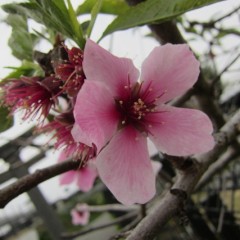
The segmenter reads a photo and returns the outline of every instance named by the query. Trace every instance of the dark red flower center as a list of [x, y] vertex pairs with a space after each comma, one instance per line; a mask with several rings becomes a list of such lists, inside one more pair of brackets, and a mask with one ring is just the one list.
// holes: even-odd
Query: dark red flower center
[[[146, 116], [150, 113], [152, 113], [156, 111], [156, 104], [153, 103], [155, 102], [150, 102], [145, 99], [144, 94], [141, 93], [141, 84], [137, 83], [136, 83], [134, 87], [130, 88], [129, 95], [126, 99], [116, 99], [115, 101], [117, 109], [117, 110], [120, 114], [120, 120], [119, 127], [121, 128], [130, 124], [142, 132], [143, 131], [148, 132], [149, 127], [146, 120]], [[151, 92], [151, 89], [146, 90]]]

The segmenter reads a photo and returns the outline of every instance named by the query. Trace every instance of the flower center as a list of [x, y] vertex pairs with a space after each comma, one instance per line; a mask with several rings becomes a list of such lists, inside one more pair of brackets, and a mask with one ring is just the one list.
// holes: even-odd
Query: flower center
[[120, 114], [120, 117], [119, 128], [122, 128], [130, 124], [142, 132], [144, 132], [142, 131], [148, 132], [148, 127], [147, 122], [145, 118], [148, 114], [153, 112], [156, 110], [156, 106], [154, 103], [150, 102], [150, 103], [145, 100], [141, 96], [140, 92], [141, 86], [138, 82], [133, 88], [129, 88], [129, 94], [127, 98], [123, 100], [119, 99], [121, 100], [116, 99], [115, 101], [117, 109]]

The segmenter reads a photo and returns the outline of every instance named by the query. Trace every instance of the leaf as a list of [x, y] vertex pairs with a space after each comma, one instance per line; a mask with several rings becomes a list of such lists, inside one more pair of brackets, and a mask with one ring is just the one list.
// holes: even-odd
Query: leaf
[[12, 118], [9, 114], [9, 110], [6, 107], [0, 106], [0, 132], [2, 132], [13, 126], [13, 116]]
[[21, 66], [19, 67], [6, 67], [13, 70], [12, 72], [3, 79], [2, 78], [1, 82], [5, 82], [3, 81], [6, 80], [10, 78], [20, 78], [22, 76], [27, 76], [42, 75], [44, 74], [42, 70], [39, 65], [32, 62], [24, 61], [23, 61]]
[[160, 23], [169, 20], [173, 19], [179, 15], [191, 10], [205, 6], [220, 1], [218, 0], [167, 0], [169, 1], [163, 0], [147, 0], [129, 9], [124, 13], [117, 17], [107, 28], [102, 35], [101, 39], [107, 35], [116, 31], [122, 30], [134, 27], [141, 25], [148, 24]]
[[[57, 32], [58, 32], [74, 40], [81, 48], [84, 41], [83, 37], [79, 33], [80, 29], [80, 25], [74, 20], [73, 19], [73, 9], [66, 7], [64, 0], [30, 0], [26, 3], [12, 4], [7, 4], [2, 6], [3, 10], [9, 13], [13, 13], [28, 17], [44, 25], [48, 28], [50, 28]], [[76, 26], [78, 25], [78, 29]]]
[[103, 1], [102, 0], [98, 0], [92, 9], [91, 14], [91, 20], [89, 26], [88, 24], [87, 33], [87, 37], [90, 38], [91, 33], [95, 22], [98, 14], [100, 11], [102, 4]]
[[[125, 0], [103, 0], [102, 2], [101, 13], [109, 14], [118, 15], [125, 13], [129, 8]], [[97, 1], [95, 0], [87, 0], [77, 8], [76, 13], [78, 15], [84, 14], [91, 13], [92, 10]]]
[[8, 43], [12, 51], [12, 54], [17, 58], [21, 60], [32, 60], [33, 47], [34, 47], [38, 40], [38, 37], [34, 34], [29, 33], [28, 30], [27, 20], [26, 17], [14, 14], [11, 14], [7, 17], [6, 21], [12, 28], [12, 33], [9, 39]]
[[73, 8], [70, 0], [67, 0], [68, 6], [68, 10], [69, 16], [71, 23], [73, 29], [76, 35], [79, 46], [83, 49], [85, 44], [85, 41], [83, 37], [83, 32], [81, 26], [78, 22], [77, 17]]

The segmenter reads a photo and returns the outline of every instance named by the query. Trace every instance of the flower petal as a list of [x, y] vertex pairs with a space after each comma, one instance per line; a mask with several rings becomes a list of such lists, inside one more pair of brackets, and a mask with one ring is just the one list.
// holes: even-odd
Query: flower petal
[[199, 72], [199, 63], [194, 56], [186, 44], [177, 44], [179, 45], [166, 44], [166, 45], [154, 48], [153, 50], [143, 63], [142, 68], [142, 73], [141, 78], [143, 81], [142, 89], [144, 93], [145, 92], [151, 91], [151, 94], [148, 94], [148, 100], [151, 101], [158, 97], [160, 102], [163, 103], [181, 95], [194, 85], [198, 78]]
[[146, 138], [134, 129], [130, 127], [126, 127], [117, 133], [105, 148], [100, 153], [97, 158], [96, 163], [100, 177], [116, 198], [122, 203], [128, 205], [135, 203], [145, 203], [153, 197], [155, 193], [155, 178], [152, 166], [149, 157], [147, 146]]
[[87, 79], [98, 81], [105, 83], [112, 93], [114, 97], [126, 95], [126, 90], [125, 86], [133, 85], [137, 80], [139, 76], [139, 71], [135, 67], [130, 59], [124, 58], [119, 58], [113, 55], [109, 52], [104, 49], [97, 44], [90, 40], [87, 41], [84, 52], [83, 68]]
[[149, 114], [146, 120], [151, 126], [151, 135], [149, 135], [150, 138], [159, 149], [161, 151], [170, 155], [179, 156], [184, 156], [194, 154], [198, 154], [206, 152], [212, 149], [214, 145], [214, 140], [212, 135], [213, 129], [212, 124], [208, 116], [199, 110], [179, 108], [167, 106], [162, 106], [158, 113]]
[[71, 210], [72, 223], [75, 225], [85, 225], [89, 222], [90, 214], [89, 209], [87, 204], [78, 204], [76, 207]]
[[79, 92], [75, 105], [74, 109], [75, 125], [72, 131], [72, 134], [75, 140], [76, 141], [81, 142], [91, 147], [93, 142], [99, 151], [106, 143], [111, 138], [113, 134], [116, 130], [118, 122], [118, 113], [116, 112], [114, 100], [110, 92], [104, 85], [99, 82], [93, 81], [86, 81]]
[[67, 185], [71, 183], [75, 180], [76, 174], [77, 172], [73, 170], [66, 172], [60, 175], [59, 177], [59, 181], [60, 185]]
[[[72, 170], [70, 171], [68, 171], [64, 173], [59, 176], [59, 181], [60, 185], [67, 185], [71, 183], [75, 180], [76, 175], [76, 171]], [[59, 156], [58, 161], [58, 162], [62, 162], [66, 160], [69, 156], [66, 151], [62, 151]]]
[[89, 162], [87, 166], [79, 170], [77, 180], [77, 184], [81, 190], [85, 192], [90, 190], [93, 186], [95, 180], [98, 174], [95, 165]]

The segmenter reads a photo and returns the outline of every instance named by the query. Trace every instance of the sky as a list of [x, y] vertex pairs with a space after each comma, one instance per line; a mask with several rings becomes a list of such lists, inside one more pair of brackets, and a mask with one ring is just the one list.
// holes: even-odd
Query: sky
[[[100, 43], [100, 45], [109, 50], [114, 54], [120, 57], [127, 57], [133, 59], [136, 66], [140, 69], [142, 62], [154, 47], [159, 45], [157, 41], [152, 38], [143, 37], [150, 32], [147, 27], [142, 27], [136, 29], [118, 32], [103, 39]], [[225, 12], [227, 12], [240, 4], [240, 0], [228, 0], [187, 13], [187, 18], [193, 20], [208, 21], [213, 16], [220, 16]], [[11, 29], [4, 23], [0, 22], [0, 32], [5, 34], [1, 34], [0, 43], [1, 52], [0, 59], [0, 79], [7, 75], [10, 70], [5, 67], [10, 66], [17, 66], [21, 63], [11, 55], [11, 51], [7, 44], [8, 39], [11, 33]], [[40, 188], [47, 200], [53, 202], [58, 199], [65, 198], [67, 195], [76, 190], [76, 186], [60, 187], [59, 186], [57, 177], [44, 183], [40, 184]], [[93, 31], [92, 39], [96, 41], [98, 40], [106, 26], [111, 21], [112, 17], [106, 15], [98, 17], [96, 24]], [[0, 139], [9, 139], [16, 136], [15, 133], [21, 134], [15, 129], [20, 129], [23, 131], [28, 128], [31, 123], [27, 122], [23, 122], [16, 117], [16, 124], [14, 128], [1, 134], [0, 135]], [[49, 151], [47, 154], [47, 158], [30, 168], [30, 172], [34, 171], [38, 168], [40, 168], [54, 164], [57, 160], [56, 152]], [[17, 208], [22, 201], [26, 201], [27, 197], [26, 194], [8, 204], [5, 211], [10, 213], [12, 208]], [[207, 50], [208, 46], [202, 42], [194, 41], [190, 43], [194, 51], [201, 53]], [[239, 44], [233, 36], [223, 41], [224, 48], [227, 49], [231, 46]], [[233, 26], [240, 21], [239, 20], [231, 17], [226, 24], [228, 26]], [[218, 61], [218, 68], [222, 69], [229, 60], [225, 58]], [[50, 45], [42, 44], [38, 46], [39, 50], [43, 50], [44, 52], [48, 52]], [[7, 166], [0, 160], [0, 172], [6, 170]], [[0, 21], [3, 20], [6, 15], [0, 9]], [[1, 4], [10, 3], [13, 1], [5, 0], [1, 0]], [[80, 2], [76, 0], [71, 0], [75, 6]], [[25, 150], [29, 154], [32, 150]], [[27, 155], [23, 153], [23, 160]], [[39, 27], [37, 24], [33, 27]], [[2, 213], [0, 209], [0, 218]]]

